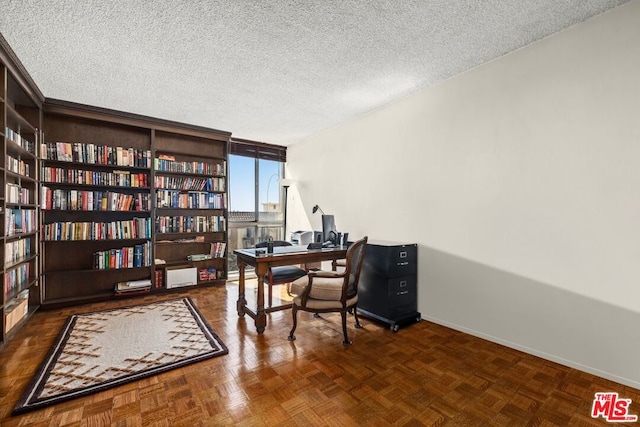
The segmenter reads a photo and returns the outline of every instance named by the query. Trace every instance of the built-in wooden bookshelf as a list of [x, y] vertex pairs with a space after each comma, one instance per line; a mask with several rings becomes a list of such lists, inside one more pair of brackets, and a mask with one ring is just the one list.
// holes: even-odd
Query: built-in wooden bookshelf
[[[211, 276], [195, 282], [195, 286], [224, 283], [226, 278], [226, 250], [219, 248], [226, 246], [226, 172], [228, 133], [63, 101], [47, 99], [43, 106], [44, 142], [40, 145], [43, 276], [43, 306], [63, 306], [135, 294], [129, 290], [121, 292], [122, 284], [142, 284], [135, 293], [166, 291], [166, 270], [182, 267], [216, 272]], [[215, 252], [211, 259], [200, 259]]]
[[40, 305], [39, 270], [39, 238], [38, 163], [37, 148], [40, 140], [41, 118], [41, 108], [44, 98], [4, 40], [0, 35], [0, 142], [2, 146], [0, 154], [0, 219], [2, 226], [0, 249], [1, 269], [3, 288], [0, 301], [0, 348]]
[[155, 243], [156, 270], [155, 279], [159, 284], [170, 285], [167, 281], [166, 269], [195, 269], [197, 280], [193, 285], [211, 283], [223, 283], [227, 277], [226, 249], [227, 239], [227, 144], [213, 143], [201, 137], [156, 131], [154, 135], [154, 185], [156, 198], [155, 221], [156, 226]]
[[[43, 305], [68, 305], [113, 297], [117, 283], [151, 278], [152, 242], [151, 157], [151, 131], [143, 126], [121, 123], [105, 112], [75, 104], [46, 100], [44, 106], [44, 140], [40, 147], [43, 275]], [[137, 263], [133, 261], [138, 250]]]

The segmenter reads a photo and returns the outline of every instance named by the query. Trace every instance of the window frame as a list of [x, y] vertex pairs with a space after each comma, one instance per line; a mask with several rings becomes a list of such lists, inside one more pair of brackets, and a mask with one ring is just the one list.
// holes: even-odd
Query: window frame
[[[265, 160], [279, 162], [276, 181], [278, 189], [278, 203], [283, 208], [284, 191], [279, 181], [284, 178], [284, 167], [286, 160], [286, 147], [259, 142], [231, 138], [229, 153], [229, 185], [228, 238], [230, 246], [227, 270], [229, 275], [237, 274], [236, 258], [233, 254], [233, 249], [245, 247], [240, 245], [239, 229], [252, 229], [251, 233], [245, 233], [250, 237], [242, 238], [244, 244], [257, 244], [262, 229], [277, 229], [276, 236], [271, 236], [278, 240], [286, 240], [284, 226], [284, 215], [280, 215], [280, 219], [275, 220], [268, 220], [261, 218], [260, 201], [260, 161]], [[253, 218], [245, 220], [238, 215], [235, 220], [232, 209], [232, 201], [234, 196], [232, 192], [232, 185], [234, 172], [231, 166], [231, 156], [242, 156], [254, 159], [254, 205]], [[267, 188], [271, 185], [271, 174]]]

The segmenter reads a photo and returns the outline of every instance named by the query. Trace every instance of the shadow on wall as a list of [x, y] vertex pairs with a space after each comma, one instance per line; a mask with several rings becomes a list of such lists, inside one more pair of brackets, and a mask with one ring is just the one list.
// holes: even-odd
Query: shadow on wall
[[544, 283], [485, 265], [422, 245], [419, 245], [419, 310], [425, 319], [477, 336], [630, 386], [640, 389], [640, 363], [636, 360], [640, 350], [640, 313], [581, 295]]

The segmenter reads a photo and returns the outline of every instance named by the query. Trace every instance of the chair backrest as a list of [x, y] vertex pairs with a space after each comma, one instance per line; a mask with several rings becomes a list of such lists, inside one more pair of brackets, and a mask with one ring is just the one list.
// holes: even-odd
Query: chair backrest
[[358, 284], [362, 265], [366, 246], [368, 239], [366, 235], [364, 238], [353, 243], [349, 247], [346, 254], [345, 285], [343, 288], [343, 300], [351, 298], [357, 294], [358, 288]]
[[[274, 240], [273, 242], [273, 246], [275, 247], [284, 246], [292, 246], [292, 243], [287, 241]], [[268, 243], [267, 241], [263, 241], [265, 242], [260, 242], [255, 245], [255, 248], [263, 248], [267, 247]]]

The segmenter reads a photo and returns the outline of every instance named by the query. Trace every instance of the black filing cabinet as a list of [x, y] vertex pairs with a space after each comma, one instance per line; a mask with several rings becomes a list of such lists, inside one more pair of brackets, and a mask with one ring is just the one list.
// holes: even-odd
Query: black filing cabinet
[[376, 319], [389, 324], [392, 331], [397, 332], [400, 325], [405, 325], [421, 321], [421, 316], [417, 309], [417, 244], [370, 240], [367, 244], [360, 277], [358, 292], [358, 310], [360, 314]]

